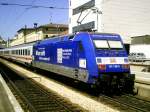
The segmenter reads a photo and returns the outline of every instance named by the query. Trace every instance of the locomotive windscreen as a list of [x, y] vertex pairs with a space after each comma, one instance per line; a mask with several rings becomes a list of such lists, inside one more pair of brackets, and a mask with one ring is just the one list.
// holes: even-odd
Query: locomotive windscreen
[[98, 49], [120, 49], [118, 50], [123, 49], [123, 45], [122, 45], [121, 41], [115, 40], [93, 40], [94, 44], [97, 50]]
[[109, 46], [107, 40], [94, 40], [94, 42], [96, 49], [109, 49]]
[[121, 41], [113, 41], [115, 40], [111, 41], [113, 40], [108, 40], [108, 43], [110, 47], [110, 49], [123, 49], [123, 45], [122, 45]]

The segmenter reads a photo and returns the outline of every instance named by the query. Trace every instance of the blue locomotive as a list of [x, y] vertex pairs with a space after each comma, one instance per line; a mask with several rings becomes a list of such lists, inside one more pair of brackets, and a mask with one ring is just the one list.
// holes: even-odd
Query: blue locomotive
[[99, 89], [106, 91], [111, 90], [117, 89], [127, 91], [133, 91], [134, 85], [134, 75], [130, 73], [130, 67], [128, 61], [128, 57], [122, 41], [119, 35], [117, 34], [99, 33], [95, 33], [81, 32], [74, 35], [65, 36], [44, 40], [36, 43], [33, 47], [33, 55], [32, 66], [49, 71], [68, 77], [78, 80], [97, 87], [101, 87]]
[[134, 75], [130, 73], [130, 67], [128, 61], [128, 57], [121, 38], [118, 34], [100, 33], [95, 33], [81, 32], [76, 34], [52, 38], [40, 41], [39, 42], [20, 45], [0, 50], [0, 56], [7, 58], [38, 68], [56, 73], [85, 83], [97, 88], [103, 91], [123, 90], [126, 92], [132, 92], [134, 87]]

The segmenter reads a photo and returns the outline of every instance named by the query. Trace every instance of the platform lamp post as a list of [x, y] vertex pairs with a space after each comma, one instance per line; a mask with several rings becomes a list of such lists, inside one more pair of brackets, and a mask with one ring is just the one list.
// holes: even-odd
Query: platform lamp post
[[36, 40], [35, 38], [36, 41], [39, 40], [37, 34], [37, 23], [34, 23], [34, 26], [36, 37], [35, 36]]

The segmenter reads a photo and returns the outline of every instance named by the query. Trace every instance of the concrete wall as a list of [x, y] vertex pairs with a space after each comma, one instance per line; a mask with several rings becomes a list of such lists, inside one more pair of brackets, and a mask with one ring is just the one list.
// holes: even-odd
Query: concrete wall
[[104, 0], [104, 1], [102, 4], [103, 20], [102, 18], [103, 24], [103, 31], [106, 32], [113, 32], [121, 34], [124, 38], [125, 42], [131, 41], [129, 37], [138, 36], [148, 34], [150, 34], [150, 13], [149, 15], [150, 7], [150, 0]]
[[[97, 7], [101, 12], [102, 10], [102, 14], [98, 14], [98, 22], [97, 19], [97, 14], [92, 13], [92, 12], [87, 16], [83, 22], [83, 24], [91, 21], [95, 21], [96, 27], [95, 25], [95, 30], [96, 28], [98, 32], [107, 32], [118, 33], [123, 37], [123, 41], [126, 43], [130, 43], [131, 41], [130, 37], [139, 36], [143, 35], [150, 34], [150, 13], [149, 15], [150, 9], [150, 0], [95, 0], [95, 6], [93, 7]], [[71, 8], [69, 11], [69, 17], [70, 21], [69, 26], [69, 33], [73, 32], [72, 31], [72, 27], [77, 26], [77, 19], [79, 16], [79, 14], [73, 15], [72, 14], [72, 9], [82, 5], [91, 0], [69, 0], [71, 4], [69, 7]], [[84, 16], [90, 9], [83, 11], [82, 17], [84, 17]]]

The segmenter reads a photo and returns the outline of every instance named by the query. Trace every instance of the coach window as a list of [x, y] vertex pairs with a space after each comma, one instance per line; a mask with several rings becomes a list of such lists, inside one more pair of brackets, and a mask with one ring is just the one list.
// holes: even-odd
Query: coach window
[[30, 55], [30, 49], [28, 49], [28, 55]]
[[25, 49], [25, 51], [24, 55], [27, 55], [27, 49]]
[[23, 55], [25, 55], [25, 49], [23, 49]]
[[26, 55], [26, 49], [24, 49], [24, 55]]
[[26, 49], [26, 55], [28, 55], [28, 49]]

